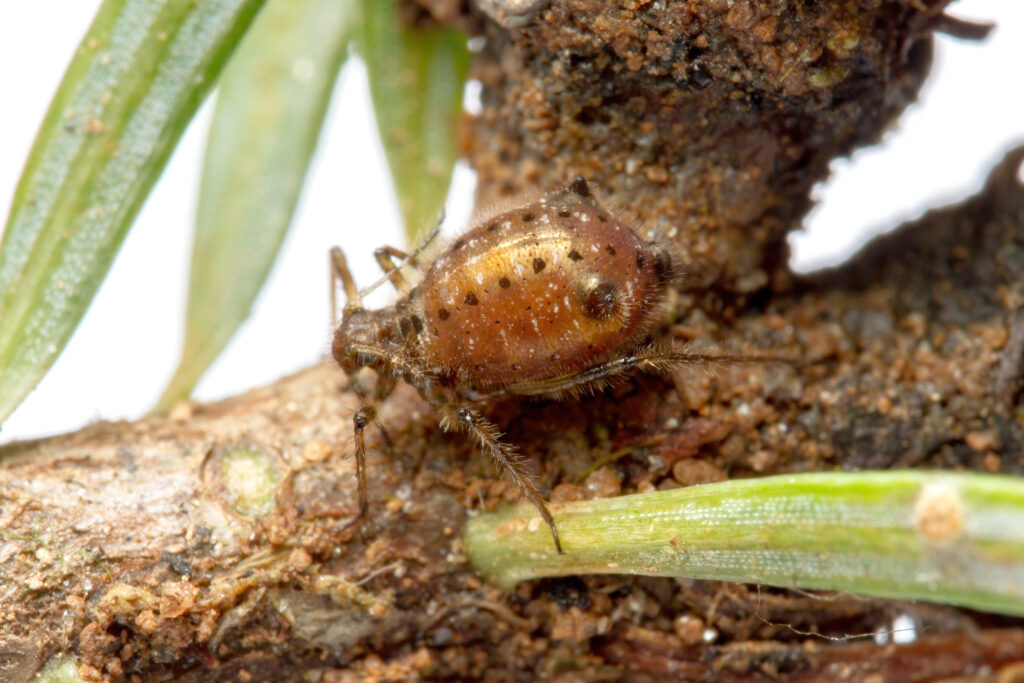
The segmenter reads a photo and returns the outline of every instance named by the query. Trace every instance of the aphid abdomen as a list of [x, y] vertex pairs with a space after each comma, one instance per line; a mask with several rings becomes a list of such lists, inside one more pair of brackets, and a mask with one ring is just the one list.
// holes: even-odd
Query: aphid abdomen
[[666, 287], [667, 259], [661, 250], [641, 241], [628, 226], [590, 202], [541, 201], [501, 215], [466, 233], [435, 261], [420, 285], [422, 313], [432, 334], [420, 350], [431, 365], [448, 367], [450, 374], [472, 389], [483, 391], [537, 381], [593, 366], [650, 332]]

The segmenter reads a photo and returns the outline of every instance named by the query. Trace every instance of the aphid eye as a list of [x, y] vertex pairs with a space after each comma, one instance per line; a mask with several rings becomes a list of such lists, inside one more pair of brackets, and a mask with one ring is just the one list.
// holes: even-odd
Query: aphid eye
[[601, 282], [590, 288], [585, 292], [583, 304], [586, 315], [597, 320], [602, 320], [612, 316], [618, 311], [619, 305], [617, 293], [615, 285], [607, 282]]

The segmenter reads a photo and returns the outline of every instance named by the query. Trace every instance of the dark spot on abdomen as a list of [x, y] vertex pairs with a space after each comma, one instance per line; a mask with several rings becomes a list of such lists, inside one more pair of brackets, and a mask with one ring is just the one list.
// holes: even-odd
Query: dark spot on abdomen
[[577, 250], [573, 249], [569, 254], [569, 258], [573, 261], [578, 261], [584, 259]]
[[509, 288], [511, 284], [510, 280], [504, 276], [499, 279], [498, 283], [501, 288]]
[[600, 320], [605, 319], [615, 314], [618, 309], [618, 299], [615, 286], [607, 282], [602, 282], [584, 294], [584, 311], [589, 317]]
[[613, 256], [616, 255], [616, 251], [613, 246], [609, 245], [606, 245], [605, 250], [608, 254]]
[[473, 292], [468, 292], [465, 298], [465, 303], [469, 305], [476, 305], [480, 302]]
[[535, 273], [539, 273], [545, 268], [546, 264], [544, 260], [540, 258], [535, 258], [533, 262], [533, 269]]
[[439, 318], [443, 321], [449, 319], [451, 314], [448, 310], [443, 307], [439, 309], [438, 314]]

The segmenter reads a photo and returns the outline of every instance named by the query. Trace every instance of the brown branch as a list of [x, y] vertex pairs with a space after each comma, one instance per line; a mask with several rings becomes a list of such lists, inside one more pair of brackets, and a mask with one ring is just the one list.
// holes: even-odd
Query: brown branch
[[[687, 256], [689, 277], [665, 335], [734, 352], [764, 350], [810, 361], [798, 371], [748, 366], [671, 380], [640, 376], [591, 399], [558, 403], [508, 401], [489, 414], [535, 465], [556, 501], [775, 472], [858, 467], [925, 466], [1019, 473], [1024, 469], [1024, 435], [1020, 415], [1020, 273], [1024, 271], [1024, 192], [1015, 177], [1023, 152], [1010, 154], [977, 198], [906, 226], [842, 269], [797, 283], [785, 270], [782, 237], [807, 209], [807, 193], [833, 156], [877, 137], [884, 124], [911, 99], [926, 70], [928, 21], [911, 3], [881, 3], [873, 9], [790, 3], [781, 19], [754, 2], [695, 5], [691, 12], [633, 1], [634, 11], [581, 0], [554, 0], [508, 31], [488, 24], [489, 45], [475, 67], [485, 86], [485, 110], [466, 142], [486, 199], [530, 185], [552, 186], [579, 172], [604, 182], [614, 201]], [[672, 676], [711, 680], [790, 675], [817, 681], [844, 670], [851, 679], [907, 680], [957, 675], [968, 667], [997, 669], [1024, 657], [1021, 623], [947, 608], [852, 599], [815, 600], [715, 583], [595, 576], [522, 585], [509, 597], [484, 584], [465, 563], [460, 534], [465, 517], [515, 497], [466, 439], [441, 433], [428, 405], [409, 387], [399, 387], [379, 413], [388, 433], [371, 439], [369, 519], [347, 529], [356, 507], [350, 416], [355, 405], [336, 370], [324, 365], [218, 404], [181, 406], [169, 417], [93, 425], [77, 433], [0, 449], [0, 680], [28, 680], [54, 655], [70, 655], [91, 678], [298, 679], [306, 673], [400, 679], [423, 675], [490, 678]], [[897, 611], [914, 616], [924, 636], [909, 647], [821, 641], [798, 632], [844, 635], [887, 629]], [[450, 18], [451, 2], [421, 3]]]

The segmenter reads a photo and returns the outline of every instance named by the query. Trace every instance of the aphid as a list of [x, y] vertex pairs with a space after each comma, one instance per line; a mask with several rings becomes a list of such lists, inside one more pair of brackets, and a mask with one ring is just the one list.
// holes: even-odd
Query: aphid
[[[409, 254], [387, 246], [374, 253], [385, 274], [377, 283], [359, 292], [340, 249], [332, 249], [333, 292], [339, 279], [349, 300], [333, 336], [332, 355], [349, 376], [367, 366], [377, 373], [379, 399], [389, 394], [399, 379], [413, 385], [436, 410], [445, 429], [466, 431], [516, 485], [549, 525], [558, 553], [563, 551], [552, 516], [512, 444], [506, 442], [485, 415], [488, 403], [512, 395], [560, 397], [582, 393], [630, 370], [666, 371], [684, 364], [753, 360], [736, 356], [708, 356], [655, 347], [646, 342], [657, 324], [673, 271], [670, 254], [657, 244], [643, 241], [627, 225], [600, 207], [583, 178], [577, 178], [566, 190], [489, 219], [458, 238], [423, 270], [417, 257], [437, 233], [437, 227], [423, 245]], [[353, 418], [360, 507], [359, 520], [367, 511], [364, 431], [376, 414], [366, 396]], [[386, 280], [404, 294], [396, 303], [381, 310], [366, 310], [361, 298]], [[408, 265], [424, 273], [418, 284], [411, 286], [401, 269]]]

